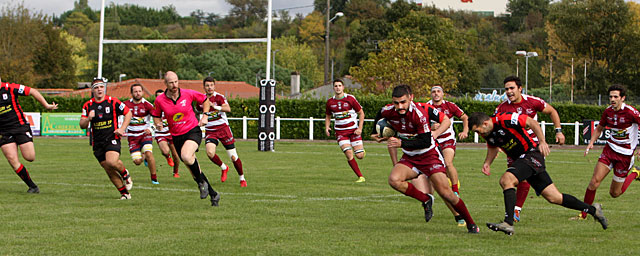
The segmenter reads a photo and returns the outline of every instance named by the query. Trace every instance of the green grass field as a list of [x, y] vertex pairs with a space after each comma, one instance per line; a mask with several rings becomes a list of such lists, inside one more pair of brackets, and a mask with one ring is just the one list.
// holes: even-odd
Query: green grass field
[[[386, 182], [391, 166], [385, 144], [366, 143], [367, 157], [359, 163], [367, 180], [364, 184], [353, 183], [356, 179], [335, 142], [276, 142], [276, 152], [258, 152], [256, 141], [236, 142], [249, 186], [241, 189], [232, 164], [227, 182], [219, 183], [220, 169], [208, 160], [202, 145], [198, 157], [202, 167], [215, 189], [223, 194], [219, 208], [211, 207], [209, 200], [200, 200], [196, 185], [183, 165], [179, 179], [171, 178], [171, 170], [157, 148], [154, 153], [159, 165], [159, 185], [152, 185], [146, 167], [133, 165], [124, 142], [122, 160], [131, 172], [134, 182], [131, 201], [119, 201], [119, 195], [93, 156], [87, 139], [35, 138], [37, 158], [33, 163], [24, 163], [42, 192], [36, 195], [26, 193], [27, 188], [5, 161], [0, 176], [0, 255], [166, 255], [170, 254], [203, 255], [517, 255], [636, 255], [640, 253], [637, 237], [640, 232], [640, 224], [636, 221], [639, 211], [640, 182], [635, 182], [621, 198], [613, 199], [608, 194], [611, 175], [606, 178], [597, 193], [596, 202], [602, 202], [610, 227], [605, 232], [591, 217], [586, 221], [569, 221], [577, 212], [547, 203], [543, 198], [536, 197], [532, 189], [522, 213], [523, 221], [516, 224], [516, 233], [512, 237], [488, 230], [484, 223], [502, 220], [504, 212], [503, 196], [498, 181], [506, 166], [504, 155], [495, 161], [490, 178], [479, 172], [486, 152], [483, 146], [459, 145], [455, 162], [461, 179], [461, 195], [482, 232], [478, 235], [466, 234], [466, 228], [457, 227], [451, 214], [438, 196], [434, 205], [434, 219], [425, 224], [420, 203], [393, 190]], [[588, 160], [582, 157], [583, 148], [554, 146], [547, 160], [548, 169], [560, 191], [582, 199], [600, 150], [593, 150]], [[225, 163], [231, 164], [226, 154], [220, 147], [217, 152]]]

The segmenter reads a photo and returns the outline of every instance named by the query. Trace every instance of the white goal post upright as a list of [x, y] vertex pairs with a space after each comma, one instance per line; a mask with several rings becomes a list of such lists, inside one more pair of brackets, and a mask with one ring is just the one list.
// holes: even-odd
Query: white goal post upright
[[272, 15], [272, 0], [268, 0], [268, 9], [267, 32], [266, 38], [245, 38], [223, 39], [171, 39], [149, 40], [140, 40], [136, 39], [130, 40], [112, 40], [104, 39], [104, 16], [105, 0], [101, 0], [100, 22], [99, 45], [98, 68], [98, 77], [102, 77], [103, 53], [103, 45], [106, 44], [170, 44], [189, 43], [187, 44], [196, 43], [267, 43], [266, 58], [266, 79], [270, 81], [271, 57], [271, 37]]

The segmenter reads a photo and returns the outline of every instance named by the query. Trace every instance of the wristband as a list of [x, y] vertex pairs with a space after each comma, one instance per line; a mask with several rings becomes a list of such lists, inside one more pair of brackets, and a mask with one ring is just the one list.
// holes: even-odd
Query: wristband
[[558, 133], [562, 133], [562, 128], [555, 128], [555, 132]]

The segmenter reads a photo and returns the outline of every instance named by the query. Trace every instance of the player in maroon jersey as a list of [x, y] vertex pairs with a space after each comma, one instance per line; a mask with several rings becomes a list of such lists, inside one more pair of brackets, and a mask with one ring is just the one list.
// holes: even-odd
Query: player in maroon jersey
[[[161, 121], [162, 119], [163, 126], [161, 130], [156, 130], [154, 137], [160, 149], [162, 154], [165, 158], [169, 166], [173, 167], [173, 178], [180, 178], [179, 171], [179, 165], [180, 161], [173, 161], [173, 159], [179, 159], [179, 157], [175, 147], [173, 143], [172, 137], [169, 131], [167, 119], [162, 116]], [[155, 93], [156, 98], [165, 91], [158, 89]]]
[[[510, 112], [524, 114], [536, 120], [538, 112], [549, 115], [555, 127], [555, 139], [558, 144], [563, 145], [565, 141], [565, 138], [562, 132], [560, 118], [558, 112], [550, 105], [543, 100], [533, 96], [522, 94], [522, 87], [521, 80], [515, 76], [509, 76], [504, 79], [504, 86], [507, 96], [507, 100], [499, 104], [496, 109], [495, 113], [504, 112]], [[517, 190], [517, 197], [514, 217], [516, 222], [520, 221], [520, 213], [527, 196], [530, 188], [530, 187], [527, 181], [519, 183]], [[533, 139], [537, 141], [538, 139], [531, 129], [528, 132]], [[511, 163], [515, 160], [508, 157], [508, 163]]]
[[502, 223], [486, 223], [492, 231], [500, 231], [510, 235], [514, 234], [514, 207], [516, 199], [515, 186], [524, 180], [528, 181], [535, 190], [537, 195], [542, 195], [548, 202], [588, 213], [595, 217], [605, 230], [607, 226], [607, 221], [603, 214], [601, 204], [589, 205], [568, 194], [562, 194], [555, 186], [546, 170], [545, 157], [550, 152], [549, 147], [545, 140], [535, 141], [528, 133], [528, 129], [533, 130], [534, 134], [541, 138], [543, 134], [538, 122], [526, 115], [517, 113], [500, 113], [490, 116], [481, 112], [476, 112], [470, 116], [468, 125], [470, 129], [483, 137], [487, 142], [488, 151], [481, 171], [486, 175], [490, 175], [490, 167], [498, 152], [500, 147], [511, 159], [515, 159], [500, 179], [500, 184], [503, 190], [506, 215]]
[[[81, 128], [86, 129], [91, 124], [92, 141], [91, 141], [94, 155], [109, 177], [111, 181], [121, 194], [121, 200], [132, 199], [129, 191], [132, 187], [132, 181], [129, 173], [120, 159], [121, 144], [120, 139], [125, 133], [125, 129], [129, 124], [132, 115], [128, 107], [116, 98], [106, 95], [106, 79], [102, 78], [94, 78], [91, 90], [94, 97], [85, 103], [82, 108], [82, 115], [79, 123]], [[122, 126], [118, 126], [118, 116], [124, 115], [124, 119]]]
[[[596, 191], [599, 186], [608, 173], [612, 170], [614, 174], [611, 183], [609, 193], [613, 198], [617, 198], [624, 193], [633, 180], [637, 178], [639, 173], [633, 166], [634, 162], [633, 154], [638, 144], [638, 130], [640, 123], [640, 113], [633, 107], [624, 103], [626, 96], [626, 88], [621, 85], [611, 85], [608, 89], [610, 104], [603, 113], [595, 132], [593, 132], [584, 154], [586, 156], [593, 147], [594, 143], [607, 126], [611, 131], [611, 135], [607, 140], [606, 144], [597, 162], [591, 179], [585, 193], [584, 201], [587, 203], [592, 203], [595, 197]], [[581, 213], [581, 219], [587, 218], [585, 213]]]
[[[216, 148], [219, 142], [221, 142], [233, 164], [238, 174], [241, 187], [247, 187], [247, 183], [245, 179], [242, 163], [237, 153], [235, 145], [235, 141], [227, 120], [226, 113], [232, 111], [224, 95], [215, 92], [215, 79], [212, 77], [206, 77], [203, 81], [203, 87], [211, 105], [212, 111], [204, 114], [208, 116], [208, 121], [205, 127], [205, 141], [207, 155], [209, 159], [221, 168], [221, 182], [225, 182], [227, 178], [228, 166], [224, 164], [216, 153]], [[200, 105], [198, 109], [203, 109]]]
[[331, 118], [335, 118], [334, 127], [338, 143], [346, 157], [349, 165], [358, 178], [356, 182], [360, 183], [366, 181], [359, 168], [354, 156], [359, 159], [363, 159], [365, 155], [364, 145], [361, 138], [365, 114], [361, 106], [354, 96], [344, 93], [344, 84], [342, 80], [338, 79], [333, 81], [333, 87], [335, 95], [327, 100], [325, 114], [325, 134], [330, 137], [331, 127], [330, 129]]
[[53, 101], [51, 105], [46, 100], [37, 90], [23, 85], [11, 83], [3, 83], [0, 79], [0, 146], [5, 157], [15, 172], [29, 187], [27, 193], [39, 193], [39, 188], [32, 180], [26, 168], [20, 161], [18, 155], [18, 148], [24, 160], [31, 162], [35, 160], [35, 152], [30, 125], [18, 101], [18, 96], [31, 96], [37, 100], [45, 109], [50, 110], [57, 109], [58, 105]]
[[[422, 174], [427, 176], [440, 196], [451, 204], [458, 213], [464, 218], [469, 233], [478, 233], [479, 231], [462, 199], [456, 196], [448, 185], [446, 170], [442, 156], [436, 148], [436, 143], [434, 139], [444, 132], [450, 123], [449, 119], [442, 113], [435, 109], [430, 107], [424, 110], [416, 106], [413, 102], [413, 95], [408, 85], [399, 85], [394, 88], [392, 94], [392, 104], [385, 106], [381, 112], [381, 117], [386, 119], [397, 132], [397, 137], [388, 138], [387, 146], [391, 148], [402, 148], [404, 155], [392, 169], [388, 179], [389, 185], [396, 190], [421, 202], [425, 212], [425, 221], [429, 221], [433, 215], [432, 205], [434, 199], [432, 195], [421, 192], [413, 185], [407, 181], [415, 178]], [[436, 131], [430, 131], [430, 120], [436, 120], [442, 124]], [[379, 142], [387, 139], [372, 135]]]
[[153, 109], [153, 105], [143, 98], [143, 88], [141, 84], [135, 83], [130, 87], [130, 91], [132, 98], [124, 103], [132, 113], [132, 118], [127, 129], [127, 136], [130, 154], [133, 160], [134, 164], [139, 165], [144, 161], [148, 168], [149, 168], [152, 184], [158, 184], [156, 169], [156, 163], [152, 151], [153, 139], [152, 134], [153, 130], [152, 126], [152, 122], [150, 114]]

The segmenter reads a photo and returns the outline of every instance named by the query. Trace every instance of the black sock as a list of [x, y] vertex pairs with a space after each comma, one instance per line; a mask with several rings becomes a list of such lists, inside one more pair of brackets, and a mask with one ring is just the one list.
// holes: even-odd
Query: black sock
[[212, 199], [213, 198], [217, 195], [217, 192], [212, 188], [211, 184], [208, 180], [204, 173], [202, 173], [202, 177], [205, 182], [207, 182], [208, 186], [209, 193]]
[[562, 206], [568, 208], [581, 211], [586, 212], [592, 215], [595, 214], [595, 207], [592, 206], [587, 204], [582, 201], [579, 200], [573, 196], [568, 194], [561, 194], [563, 195]]
[[37, 186], [32, 180], [25, 166], [23, 165], [21, 165], [17, 171], [16, 169], [16, 173], [30, 188], [37, 187]]
[[456, 222], [460, 221], [458, 220], [463, 220], [464, 218], [460, 215], [456, 215], [458, 216], [454, 216]]
[[192, 165], [188, 165], [185, 163], [191, 172], [194, 178], [194, 179], [197, 183], [201, 183], [204, 182], [204, 181], [201, 174], [200, 167], [198, 163], [197, 159], [195, 159]]
[[509, 223], [507, 224], [513, 225], [514, 219], [514, 209], [516, 202], [516, 192], [515, 188], [511, 188], [503, 191], [504, 196], [505, 210], [506, 214], [504, 222]]
[[121, 188], [118, 188], [118, 190], [122, 195], [127, 194], [129, 194], [128, 189], [127, 191], [126, 186], [122, 186]]

